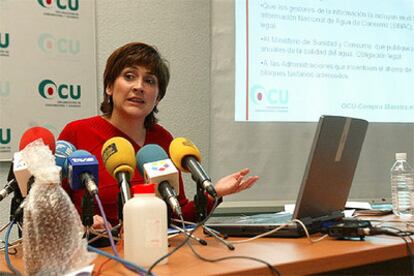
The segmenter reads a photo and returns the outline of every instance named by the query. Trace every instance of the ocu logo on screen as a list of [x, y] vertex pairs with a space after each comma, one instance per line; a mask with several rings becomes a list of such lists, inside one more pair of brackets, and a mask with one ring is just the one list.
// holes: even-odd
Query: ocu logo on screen
[[6, 145], [10, 143], [11, 139], [11, 129], [9, 128], [6, 129], [0, 128], [0, 144], [2, 145]]
[[79, 0], [37, 0], [40, 5], [46, 8], [57, 8], [61, 10], [68, 10], [75, 11], [79, 10]]
[[8, 48], [10, 44], [10, 38], [9, 33], [0, 33], [0, 48], [5, 49], [3, 48]]
[[80, 42], [81, 41], [68, 38], [60, 37], [56, 37], [49, 33], [43, 33], [39, 35], [38, 43], [41, 50], [46, 53], [53, 53], [70, 54], [75, 55], [79, 53], [80, 51]]
[[53, 99], [57, 97], [58, 98], [64, 100], [76, 100], [80, 99], [81, 95], [81, 86], [79, 85], [65, 84], [61, 84], [57, 85], [56, 83], [51, 80], [44, 80], [39, 83], [38, 90], [41, 96], [46, 99]]
[[258, 105], [284, 105], [288, 104], [289, 98], [289, 91], [286, 89], [272, 89], [266, 90], [263, 86], [257, 85], [252, 88], [252, 92], [250, 95], [250, 100], [254, 103]]

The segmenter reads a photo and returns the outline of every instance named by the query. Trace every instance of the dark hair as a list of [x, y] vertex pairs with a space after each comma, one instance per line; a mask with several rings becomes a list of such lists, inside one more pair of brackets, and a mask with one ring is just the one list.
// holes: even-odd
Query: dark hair
[[[104, 98], [99, 109], [107, 116], [111, 116], [113, 109], [113, 105], [112, 96], [107, 95], [106, 91], [108, 87], [112, 86], [117, 78], [126, 67], [140, 66], [144, 67], [157, 77], [158, 81], [159, 91], [158, 100], [161, 100], [165, 96], [170, 76], [167, 60], [163, 59], [155, 47], [139, 42], [131, 42], [117, 49], [111, 54], [107, 60], [103, 78], [104, 92], [103, 90]], [[158, 111], [157, 107], [155, 106], [151, 113], [145, 118], [144, 124], [145, 128], [149, 128], [159, 121], [155, 116]]]

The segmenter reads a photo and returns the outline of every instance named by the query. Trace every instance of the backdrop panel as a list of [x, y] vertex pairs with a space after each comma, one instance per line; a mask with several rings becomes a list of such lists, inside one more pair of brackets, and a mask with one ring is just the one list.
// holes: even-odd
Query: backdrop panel
[[13, 153], [17, 151], [20, 138], [24, 131], [33, 126], [40, 126], [48, 128], [56, 136], [68, 121], [97, 114], [96, 78], [95, 13], [95, 2], [91, 0], [86, 1], [76, 0], [23, 0], [19, 1], [1, 0], [0, 6], [0, 161], [11, 160]]

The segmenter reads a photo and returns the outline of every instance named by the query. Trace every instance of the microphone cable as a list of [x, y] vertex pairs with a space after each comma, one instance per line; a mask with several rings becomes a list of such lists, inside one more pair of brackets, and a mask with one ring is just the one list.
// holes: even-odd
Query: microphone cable
[[[212, 212], [212, 210], [209, 215], [207, 215], [205, 219], [197, 223], [193, 229], [188, 233], [184, 232], [187, 234], [185, 239], [175, 248], [170, 252], [161, 257], [150, 266], [148, 270], [148, 273], [152, 273], [151, 271], [153, 270], [155, 266], [159, 264], [161, 261], [175, 253], [177, 250], [184, 246], [191, 237], [196, 230], [203, 224], [205, 223], [210, 216]], [[216, 198], [215, 197], [214, 202], [212, 209], [213, 210], [217, 207], [218, 203], [218, 199]], [[180, 218], [183, 221], [182, 217]]]
[[314, 243], [319, 242], [324, 239], [328, 237], [330, 235], [326, 234], [321, 237], [317, 239], [313, 239], [311, 238], [308, 230], [304, 223], [301, 220], [297, 219], [293, 219], [292, 222], [295, 222], [301, 225], [302, 229], [303, 228], [307, 238], [310, 243]]
[[94, 196], [101, 214], [104, 222], [104, 226], [107, 233], [110, 244], [113, 252], [115, 256], [119, 257], [119, 254], [116, 248], [115, 244], [109, 224], [100, 199], [98, 195], [99, 194], [94, 194]]
[[[253, 261], [259, 262], [266, 265], [269, 269], [272, 275], [276, 275], [280, 276], [281, 274], [278, 270], [269, 263], [265, 261], [264, 260], [249, 256], [232, 256], [224, 257], [213, 259], [211, 259], [204, 257], [198, 253], [192, 245], [191, 242], [187, 242], [188, 245], [192, 251], [196, 256], [198, 258], [204, 261], [213, 263], [227, 260], [236, 259], [245, 259]], [[184, 226], [184, 221], [183, 224]]]
[[155, 275], [151, 273], [149, 274], [148, 273], [148, 272], [135, 264], [124, 259], [118, 256], [112, 255], [109, 253], [98, 249], [89, 245], [87, 246], [88, 250], [89, 251], [94, 252], [101, 255], [114, 260], [122, 264], [129, 269], [139, 274], [139, 275]]
[[414, 257], [412, 249], [410, 245], [414, 245], [414, 239], [410, 236], [414, 235], [414, 231], [408, 231], [402, 230], [396, 227], [388, 226], [383, 226], [377, 227], [373, 226], [367, 231], [367, 235], [377, 235], [382, 234], [390, 236], [400, 237], [404, 242], [408, 253], [408, 255], [410, 262], [411, 267], [412, 275], [414, 275]]
[[[209, 259], [202, 256], [194, 249], [189, 241], [193, 233], [209, 219], [212, 214], [214, 209], [217, 207], [219, 200], [218, 198], [215, 198], [213, 207], [211, 212], [200, 222], [196, 224], [194, 228], [189, 233], [185, 232], [186, 237], [182, 243], [180, 244], [173, 250], [159, 259], [150, 267], [148, 271], [151, 272], [154, 267], [160, 262], [164, 259], [176, 252], [180, 248], [187, 244], [188, 244], [190, 248], [195, 255], [195, 256], [204, 261], [213, 263], [231, 259], [246, 259], [256, 261], [265, 264], [270, 270], [272, 275], [276, 275], [280, 276], [281, 274], [277, 269], [267, 262], [263, 260], [248, 256], [233, 256], [225, 257], [214, 259]], [[180, 217], [184, 230], [185, 228], [184, 218]]]
[[110, 254], [105, 252], [107, 254], [100, 254], [105, 251], [102, 251], [97, 249], [93, 247], [88, 245], [88, 250], [90, 249], [95, 252], [97, 253], [113, 259], [121, 263], [127, 268], [130, 270], [135, 272], [141, 275], [145, 275], [148, 273], [147, 270], [139, 266], [125, 260], [120, 257], [115, 245], [111, 230], [110, 229], [109, 224], [100, 199], [97, 193], [94, 196], [101, 214], [104, 222], [104, 226], [106, 231], [107, 231], [109, 242], [110, 240], [111, 247], [113, 252], [115, 256], [111, 255]]
[[12, 271], [15, 274], [19, 276], [23, 275], [12, 265], [9, 255], [9, 240], [12, 228], [16, 222], [14, 219], [13, 219], [7, 228], [5, 235], [5, 258], [7, 266], [11, 272]]

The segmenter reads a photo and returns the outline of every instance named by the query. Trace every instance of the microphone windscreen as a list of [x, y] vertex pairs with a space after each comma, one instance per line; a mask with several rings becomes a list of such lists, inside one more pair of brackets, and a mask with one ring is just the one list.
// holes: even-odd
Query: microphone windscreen
[[[72, 152], [68, 157], [72, 158], [77, 157], [84, 157], [89, 156], [92, 154], [85, 150], [76, 150]], [[69, 165], [67, 161], [65, 162], [64, 163], [62, 169], [62, 174], [64, 173], [66, 176], [68, 172], [68, 167]]]
[[189, 140], [185, 138], [181, 137], [176, 137], [171, 143], [169, 147], [169, 152], [172, 160], [176, 167], [180, 170], [184, 172], [189, 172], [188, 169], [183, 166], [182, 162], [185, 157], [192, 156], [197, 159], [198, 162], [201, 162], [201, 154], [197, 147]]
[[136, 166], [135, 152], [133, 147], [131, 143], [126, 139], [122, 137], [114, 137], [105, 142], [103, 146], [101, 154], [102, 154], [102, 159], [107, 171], [115, 178], [118, 172], [126, 172], [132, 177], [134, 170]]
[[143, 146], [138, 152], [136, 156], [137, 166], [138, 169], [141, 175], [144, 176], [144, 167], [143, 167], [145, 163], [155, 162], [160, 160], [164, 160], [169, 158], [167, 154], [164, 149], [160, 146], [156, 144], [149, 144], [144, 146]]
[[53, 153], [55, 152], [55, 139], [53, 134], [47, 129], [43, 127], [32, 127], [24, 132], [20, 140], [19, 147], [19, 151], [24, 149], [27, 145], [38, 139], [42, 139], [44, 144], [48, 146]]
[[55, 155], [56, 165], [62, 168], [62, 176], [66, 177], [67, 167], [67, 157], [73, 153], [76, 149], [74, 145], [66, 141], [62, 140], [58, 140], [56, 143], [56, 148]]

